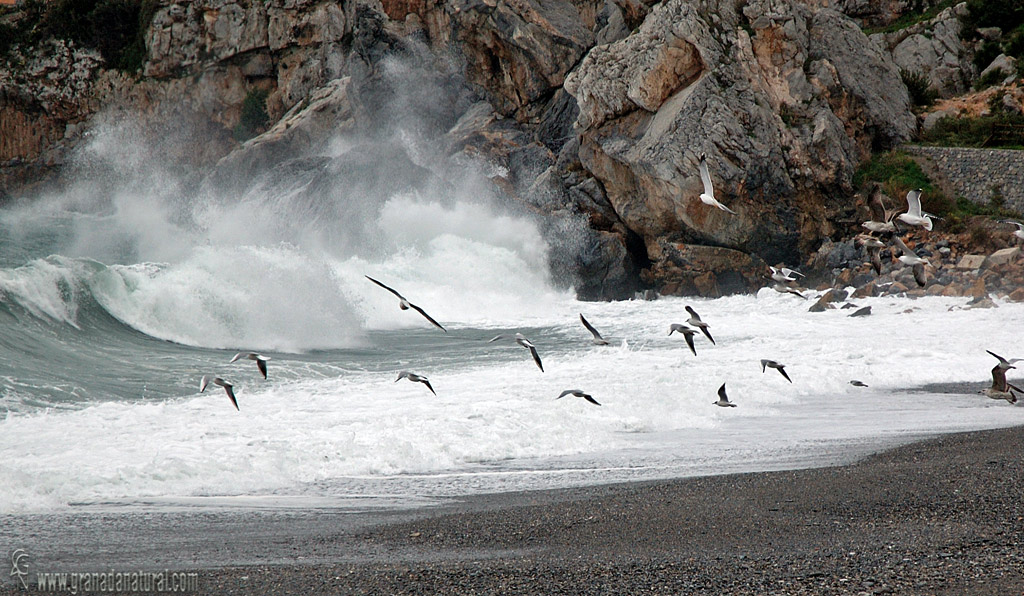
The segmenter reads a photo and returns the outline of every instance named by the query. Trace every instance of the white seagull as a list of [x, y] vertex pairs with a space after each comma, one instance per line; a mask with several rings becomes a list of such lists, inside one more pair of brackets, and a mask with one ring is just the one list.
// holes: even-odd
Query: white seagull
[[1024, 224], [1013, 220], [1000, 220], [1000, 223], [1011, 224], [1016, 226], [1018, 228], [1013, 232], [1013, 236], [1023, 241], [1024, 241]]
[[696, 331], [682, 324], [674, 323], [670, 325], [670, 329], [669, 336], [674, 332], [678, 332], [684, 335], [686, 342], [695, 356], [696, 354], [693, 337], [696, 333]]
[[554, 399], [560, 399], [567, 395], [571, 395], [584, 398], [586, 400], [596, 405], [600, 406], [601, 404], [594, 399], [591, 395], [586, 393], [581, 390], [577, 389], [569, 389], [561, 392], [561, 394]]
[[435, 395], [437, 394], [433, 389], [427, 377], [406, 371], [401, 371], [395, 381], [396, 383], [402, 379], [405, 378], [413, 382], [418, 382], [422, 383]]
[[431, 323], [446, 333], [446, 329], [430, 316], [421, 308], [411, 303], [397, 291], [379, 281], [368, 276], [365, 276], [367, 279], [392, 293], [400, 299], [399, 309], [403, 310], [407, 310], [411, 308], [419, 313]]
[[705, 154], [701, 153], [699, 157], [699, 167], [700, 175], [703, 185], [703, 191], [698, 198], [704, 203], [716, 207], [731, 214], [736, 214], [736, 212], [720, 203], [714, 196], [714, 192], [712, 182], [708, 168]]
[[913, 226], [919, 226], [930, 232], [933, 228], [933, 223], [928, 214], [922, 212], [920, 198], [922, 193], [922, 189], [917, 189], [907, 192], [908, 211], [899, 215], [897, 219]]
[[267, 377], [267, 367], [266, 362], [270, 360], [271, 358], [263, 356], [257, 353], [251, 352], [238, 352], [230, 361], [231, 364], [243, 358], [256, 361], [257, 367], [265, 380]]
[[608, 341], [604, 340], [600, 333], [587, 321], [580, 312], [580, 319], [582, 323], [585, 327], [593, 336], [593, 343], [597, 345], [607, 345], [610, 343]]
[[[544, 372], [542, 363], [538, 353], [534, 345], [526, 338], [522, 334], [517, 332], [514, 337], [515, 342], [520, 345], [529, 349], [534, 360], [541, 372]], [[496, 341], [505, 337], [502, 333], [487, 341], [488, 343]]]
[[779, 371], [780, 374], [788, 381], [792, 383], [791, 379], [785, 371], [784, 365], [772, 360], [765, 359], [761, 359], [760, 362], [762, 366], [762, 372], [764, 373], [767, 367], [771, 367]]
[[233, 390], [233, 385], [219, 377], [212, 377], [205, 375], [201, 378], [199, 390], [202, 394], [205, 390], [210, 382], [224, 388], [233, 405], [234, 405], [238, 411], [239, 409]]
[[797, 281], [797, 279], [794, 275], [802, 277], [805, 275], [795, 270], [784, 267], [778, 269], [769, 265], [769, 268], [772, 272], [770, 277], [775, 281], [780, 282], [788, 282]]
[[725, 384], [725, 383], [719, 388], [718, 393], [719, 398], [717, 402], [712, 402], [712, 404], [717, 405], [721, 407], [737, 407], [737, 404], [730, 402], [726, 393]]
[[715, 341], [708, 330], [709, 325], [703, 322], [698, 314], [691, 306], [687, 305], [685, 308], [691, 316], [686, 322], [691, 326], [699, 328], [707, 338], [711, 341], [713, 345], [717, 345]]

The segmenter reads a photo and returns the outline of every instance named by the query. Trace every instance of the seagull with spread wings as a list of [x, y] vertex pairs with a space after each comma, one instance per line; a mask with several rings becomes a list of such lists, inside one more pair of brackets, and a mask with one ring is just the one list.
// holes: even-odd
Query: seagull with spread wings
[[[521, 346], [529, 349], [534, 360], [541, 372], [544, 372], [543, 366], [541, 360], [534, 344], [520, 333], [517, 332], [514, 337], [514, 341]], [[487, 341], [488, 343], [496, 341], [505, 337], [502, 333]]]
[[714, 196], [714, 191], [712, 182], [707, 164], [706, 155], [702, 152], [699, 157], [699, 167], [700, 175], [703, 185], [703, 191], [699, 196], [700, 200], [704, 203], [718, 208], [719, 209], [735, 215], [737, 213], [718, 201]]
[[581, 312], [580, 315], [580, 319], [582, 323], [585, 327], [593, 336], [593, 343], [597, 345], [607, 345], [610, 343], [603, 338], [599, 332], [584, 318]]
[[419, 313], [431, 323], [445, 332], [447, 332], [445, 328], [418, 306], [408, 301], [407, 299], [394, 289], [371, 277], [365, 276], [368, 280], [389, 291], [400, 299], [399, 308], [403, 310], [413, 309]]
[[581, 390], [577, 389], [571, 389], [562, 391], [560, 395], [554, 399], [560, 399], [567, 395], [571, 395], [575, 396], [580, 397], [596, 405], [600, 406], [601, 404], [594, 399], [591, 395], [586, 393]]
[[238, 411], [239, 409], [233, 390], [233, 385], [219, 377], [211, 377], [208, 375], [204, 375], [201, 379], [199, 391], [204, 392], [207, 387], [211, 382], [216, 385], [223, 387], [225, 390], [227, 395]]

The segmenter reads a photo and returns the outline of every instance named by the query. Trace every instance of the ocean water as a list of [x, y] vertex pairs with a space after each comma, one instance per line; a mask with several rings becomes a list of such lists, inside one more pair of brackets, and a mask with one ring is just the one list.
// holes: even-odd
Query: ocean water
[[[370, 507], [406, 505], [470, 493], [822, 465], [934, 434], [1023, 424], [1024, 409], [977, 395], [994, 363], [986, 349], [1014, 358], [1023, 304], [971, 310], [961, 298], [881, 298], [855, 301], [874, 308], [870, 317], [850, 318], [848, 309], [808, 314], [808, 301], [770, 291], [713, 300], [670, 298], [609, 303], [579, 303], [565, 281], [547, 270], [549, 250], [536, 220], [471, 191], [390, 191], [385, 180], [361, 196], [355, 212], [296, 181], [260, 182], [238, 196], [187, 188], [180, 178], [150, 166], [115, 175], [112, 164], [150, 160], [115, 132], [97, 135], [90, 148], [91, 170], [69, 191], [19, 203], [0, 211], [0, 514], [119, 507]], [[685, 305], [692, 305], [710, 325], [717, 344], [697, 335], [695, 357], [668, 325], [686, 320]], [[367, 279], [366, 274], [389, 284], [446, 326], [445, 334]], [[533, 340], [545, 365], [541, 373], [525, 348], [491, 337], [517, 332]], [[237, 412], [219, 386], [197, 391], [204, 373], [232, 381], [240, 408]], [[228, 362], [241, 349], [269, 355], [269, 379], [263, 380], [252, 361]], [[394, 382], [400, 369], [430, 377], [436, 396], [419, 383]], [[582, 312], [611, 344], [594, 346], [579, 319]], [[759, 365], [761, 357], [783, 361], [794, 383]], [[571, 396], [555, 400], [563, 389], [591, 392], [601, 407]], [[712, 406], [723, 382], [737, 408]], [[347, 186], [341, 175], [326, 190]]]

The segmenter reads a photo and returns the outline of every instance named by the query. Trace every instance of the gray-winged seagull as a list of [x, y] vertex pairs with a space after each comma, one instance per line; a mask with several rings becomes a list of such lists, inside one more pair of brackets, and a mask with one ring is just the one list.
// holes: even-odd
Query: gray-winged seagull
[[909, 249], [899, 236], [894, 236], [893, 240], [896, 246], [904, 253], [898, 257], [898, 260], [905, 264], [913, 267], [913, 273], [915, 280], [919, 286], [924, 286], [926, 283], [925, 271], [924, 267], [931, 264], [925, 259], [920, 257], [915, 253]]
[[767, 366], [778, 370], [781, 375], [788, 381], [792, 383], [791, 379], [785, 371], [784, 365], [777, 362], [773, 360], [765, 359], [761, 359], [760, 362], [762, 366], [762, 372], [765, 373]]
[[725, 384], [725, 383], [719, 388], [718, 393], [719, 398], [717, 402], [712, 402], [712, 404], [717, 405], [721, 407], [737, 407], [737, 404], [730, 402], [726, 393]]
[[670, 325], [670, 331], [668, 335], [672, 335], [673, 332], [678, 332], [684, 335], [687, 344], [696, 357], [696, 352], [693, 337], [696, 333], [696, 331], [682, 324], [674, 323]]
[[419, 313], [431, 323], [445, 332], [447, 332], [445, 328], [418, 306], [411, 303], [397, 291], [379, 281], [368, 276], [365, 276], [367, 279], [392, 293], [400, 299], [399, 309], [403, 310], [407, 310], [411, 308]]
[[231, 364], [243, 358], [255, 361], [259, 370], [265, 380], [267, 377], [267, 367], [266, 362], [270, 360], [271, 358], [263, 356], [257, 353], [251, 352], [238, 352], [230, 361]]
[[1003, 370], [1006, 370], [1012, 368], [1017, 368], [1012, 364], [1018, 362], [1024, 361], [1024, 359], [1020, 358], [1015, 358], [1007, 359], [1000, 356], [988, 350], [985, 351], [996, 358], [999, 362], [997, 367]]
[[435, 395], [437, 394], [433, 389], [427, 377], [406, 371], [401, 371], [395, 381], [396, 383], [402, 379], [405, 378], [413, 382], [418, 382], [423, 384]]
[[686, 322], [692, 326], [700, 329], [707, 338], [711, 341], [713, 345], [717, 345], [715, 341], [708, 330], [709, 325], [703, 322], [698, 314], [691, 306], [688, 305], [684, 307], [691, 316]]
[[607, 345], [610, 343], [608, 341], [604, 340], [600, 333], [587, 321], [580, 312], [580, 319], [582, 323], [585, 327], [593, 336], [593, 343], [597, 345]]
[[201, 380], [199, 389], [202, 394], [205, 390], [210, 382], [224, 388], [233, 405], [234, 405], [238, 411], [239, 409], [233, 390], [233, 385], [219, 377], [211, 377], [207, 375], [204, 375]]
[[[542, 363], [538, 353], [534, 345], [526, 338], [522, 334], [517, 332], [514, 337], [515, 342], [520, 345], [529, 349], [534, 360], [541, 372], [544, 372]], [[505, 337], [502, 333], [487, 341], [488, 343], [496, 341]]]
[[577, 389], [569, 389], [561, 392], [561, 394], [554, 399], [560, 399], [567, 395], [571, 395], [581, 397], [586, 400], [596, 405], [600, 406], [601, 404], [594, 399], [591, 395], [586, 393], [581, 390]]

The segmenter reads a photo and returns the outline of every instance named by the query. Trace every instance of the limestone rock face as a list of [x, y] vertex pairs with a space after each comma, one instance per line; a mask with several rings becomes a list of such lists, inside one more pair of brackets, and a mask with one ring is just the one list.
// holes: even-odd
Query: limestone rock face
[[973, 67], [970, 60], [970, 53], [960, 38], [961, 18], [967, 14], [966, 3], [961, 3], [940, 12], [935, 18], [892, 33], [880, 33], [871, 36], [872, 41], [887, 50], [898, 67], [909, 72], [924, 74], [942, 97], [949, 97], [963, 93], [969, 88]]
[[[654, 285], [678, 284], [687, 288], [699, 274], [679, 267], [660, 267], [670, 235], [681, 243], [713, 245], [758, 255], [770, 262], [791, 261], [831, 231], [826, 218], [836, 206], [834, 194], [849, 191], [853, 168], [875, 147], [892, 145], [909, 137], [916, 125], [895, 65], [848, 19], [831, 9], [812, 10], [800, 4], [752, 0], [738, 13], [725, 1], [692, 2], [671, 0], [654, 7], [637, 32], [620, 41], [594, 48], [566, 80], [565, 87], [579, 102], [580, 162], [603, 186], [616, 214], [645, 244]], [[706, 152], [717, 198], [738, 213], [734, 216], [699, 202], [698, 154]], [[687, 280], [670, 279], [678, 269]]]

